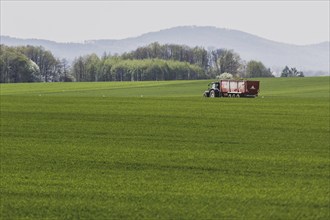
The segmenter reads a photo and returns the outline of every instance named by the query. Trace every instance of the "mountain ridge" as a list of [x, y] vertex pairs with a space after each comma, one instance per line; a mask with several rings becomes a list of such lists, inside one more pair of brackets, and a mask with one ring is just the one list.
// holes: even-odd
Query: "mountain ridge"
[[192, 47], [199, 46], [209, 50], [221, 48], [232, 49], [240, 55], [242, 59], [247, 61], [252, 60], [257, 60], [261, 61], [267, 66], [276, 71], [278, 71], [286, 65], [294, 67], [303, 71], [318, 72], [322, 72], [322, 75], [329, 75], [329, 41], [306, 45], [299, 45], [283, 43], [270, 40], [252, 34], [237, 30], [207, 26], [179, 26], [158, 31], [150, 32], [135, 37], [131, 37], [123, 39], [109, 39], [87, 40], [82, 43], [63, 43], [41, 39], [23, 39], [6, 36], [1, 36], [1, 43], [10, 46], [29, 45], [38, 46], [42, 46], [46, 49], [52, 51], [54, 55], [61, 58], [65, 58], [72, 61], [74, 58], [88, 54], [95, 53], [100, 56], [105, 52], [113, 54], [120, 54], [134, 50], [138, 47], [145, 46], [153, 42], [157, 42], [161, 44], [180, 44]]

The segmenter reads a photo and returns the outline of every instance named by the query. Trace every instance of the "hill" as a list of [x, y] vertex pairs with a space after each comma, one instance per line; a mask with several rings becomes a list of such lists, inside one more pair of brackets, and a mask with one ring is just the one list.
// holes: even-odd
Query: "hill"
[[128, 52], [135, 49], [140, 46], [144, 46], [154, 42], [158, 42], [162, 44], [168, 43], [181, 44], [193, 47], [196, 46], [201, 46], [207, 49], [222, 48], [232, 49], [239, 53], [244, 60], [259, 60], [274, 70], [279, 71], [286, 65], [292, 66], [304, 71], [309, 75], [329, 75], [329, 42], [325, 42], [318, 44], [301, 46], [276, 42], [247, 33], [241, 31], [211, 27], [205, 27], [185, 26], [183, 27], [176, 27], [160, 31], [147, 33], [140, 36], [119, 40], [90, 40], [83, 43], [59, 43], [45, 40], [29, 39], [19, 39], [6, 36], [1, 36], [1, 43], [11, 46], [24, 45], [40, 45], [52, 51], [56, 56], [72, 60], [78, 56], [93, 53], [101, 55], [105, 52], [113, 54], [118, 53]]

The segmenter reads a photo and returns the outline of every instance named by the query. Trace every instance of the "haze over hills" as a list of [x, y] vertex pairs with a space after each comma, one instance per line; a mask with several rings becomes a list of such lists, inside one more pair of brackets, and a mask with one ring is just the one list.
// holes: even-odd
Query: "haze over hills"
[[329, 42], [325, 42], [317, 44], [301, 46], [277, 42], [273, 41], [240, 31], [220, 28], [210, 27], [185, 26], [183, 27], [176, 27], [155, 32], [147, 33], [137, 37], [133, 37], [120, 40], [90, 40], [83, 43], [59, 43], [47, 40], [27, 39], [21, 39], [5, 36], [1, 36], [1, 43], [10, 46], [27, 45], [42, 46], [51, 51], [57, 57], [72, 60], [76, 57], [88, 54], [95, 53], [101, 56], [104, 52], [113, 54], [127, 52], [134, 50], [138, 47], [147, 45], [153, 42], [158, 42], [161, 44], [169, 43], [178, 44], [183, 44], [192, 47], [201, 46], [207, 49], [211, 49], [222, 48], [231, 49], [240, 54], [241, 58], [247, 61], [252, 60], [262, 61], [267, 66], [278, 72], [286, 65], [293, 67], [308, 73], [304, 75], [329, 75], [329, 54], [330, 46]]

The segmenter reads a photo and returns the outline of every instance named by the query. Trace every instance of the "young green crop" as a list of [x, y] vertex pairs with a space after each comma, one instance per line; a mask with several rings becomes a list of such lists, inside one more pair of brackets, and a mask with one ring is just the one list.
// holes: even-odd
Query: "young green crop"
[[201, 98], [209, 81], [132, 82], [112, 83], [75, 83], [1, 84], [1, 219], [65, 219], [69, 218], [96, 219], [136, 218], [189, 219], [232, 218], [261, 219], [329, 219], [329, 77], [297, 79], [261, 79], [261, 92], [259, 97], [254, 99], [235, 98]]

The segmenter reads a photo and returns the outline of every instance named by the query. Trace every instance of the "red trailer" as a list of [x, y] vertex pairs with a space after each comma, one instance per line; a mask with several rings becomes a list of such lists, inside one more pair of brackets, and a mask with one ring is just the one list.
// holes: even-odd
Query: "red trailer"
[[218, 82], [213, 82], [209, 84], [209, 86], [208, 90], [204, 92], [204, 96], [207, 97], [254, 97], [258, 96], [260, 82], [259, 81], [239, 80], [221, 80]]

